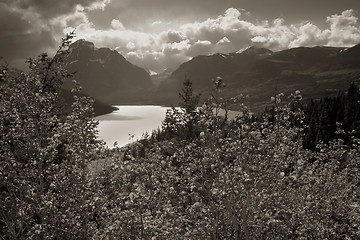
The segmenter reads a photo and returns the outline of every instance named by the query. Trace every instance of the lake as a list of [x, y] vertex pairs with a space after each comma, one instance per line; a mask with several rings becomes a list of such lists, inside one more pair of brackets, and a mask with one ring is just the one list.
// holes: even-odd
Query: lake
[[147, 132], [150, 134], [159, 127], [161, 127], [161, 122], [165, 119], [166, 112], [169, 108], [168, 107], [154, 106], [114, 106], [120, 109], [109, 114], [99, 116], [94, 119], [99, 120], [98, 131], [99, 131], [98, 135], [99, 139], [104, 140], [108, 147], [113, 147], [114, 143], [117, 142], [119, 147], [125, 146], [127, 144], [137, 140], [141, 139], [144, 133]]
[[[125, 146], [127, 144], [140, 139], [146, 131], [150, 134], [155, 130], [160, 127], [162, 122], [165, 118], [166, 112], [170, 107], [152, 106], [114, 106], [120, 109], [109, 114], [99, 116], [94, 119], [99, 120], [98, 131], [99, 131], [98, 135], [99, 139], [104, 140], [108, 147], [113, 147], [115, 142], [117, 142], [119, 147]], [[240, 113], [234, 111], [229, 111], [229, 119]]]

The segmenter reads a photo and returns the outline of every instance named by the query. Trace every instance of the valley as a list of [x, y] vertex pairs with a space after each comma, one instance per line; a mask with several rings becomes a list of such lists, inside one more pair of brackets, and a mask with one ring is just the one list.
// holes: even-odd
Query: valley
[[226, 240], [299, 239], [360, 239], [360, 4], [360, 0], [328, 1], [260, 0], [256, 1], [212, 0], [183, 1], [173, 0], [110, 0], [14, 1], [0, 0], [0, 240], [66, 239], [71, 240], [123, 239]]
[[[149, 75], [148, 71], [132, 64], [117, 52], [106, 48], [97, 48], [90, 42], [79, 40], [71, 45], [70, 54], [66, 61], [66, 67], [69, 71], [74, 73], [74, 77], [83, 88], [83, 92], [111, 105], [160, 105], [169, 106], [178, 104], [178, 93], [185, 78], [189, 78], [193, 83], [194, 92], [202, 95], [202, 102], [211, 96], [213, 89], [213, 80], [220, 76], [226, 86], [222, 91], [222, 97], [228, 99], [243, 95], [243, 101], [254, 112], [260, 112], [268, 106], [270, 97], [282, 92], [287, 96], [296, 90], [300, 90], [305, 101], [312, 99], [335, 96], [338, 92], [346, 90], [351, 82], [358, 82], [360, 78], [360, 61], [357, 57], [359, 53], [360, 44], [350, 48], [334, 47], [301, 47], [274, 52], [264, 48], [250, 47], [243, 51], [234, 53], [197, 56], [191, 60], [182, 64], [176, 69], [167, 69], [162, 73]], [[72, 84], [66, 83], [65, 88], [70, 89]], [[231, 107], [236, 111], [236, 106]]]

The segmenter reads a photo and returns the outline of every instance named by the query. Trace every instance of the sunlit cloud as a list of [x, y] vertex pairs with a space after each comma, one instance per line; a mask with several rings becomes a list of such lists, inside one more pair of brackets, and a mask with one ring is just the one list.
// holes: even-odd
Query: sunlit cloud
[[327, 44], [328, 35], [326, 31], [323, 31], [319, 28], [311, 23], [308, 22], [303, 25], [299, 27], [294, 29], [294, 33], [296, 37], [290, 42], [288, 46], [290, 47], [294, 47], [305, 46], [311, 47], [319, 45], [327, 45], [328, 43]]
[[126, 48], [130, 50], [134, 50], [136, 47], [136, 46], [133, 42], [129, 42], [126, 46]]
[[191, 56], [204, 55], [205, 55], [212, 51], [211, 50], [213, 46], [211, 42], [207, 40], [199, 40], [192, 44], [187, 52], [187, 55]]
[[222, 39], [217, 42], [217, 45], [227, 44], [231, 42], [227, 37], [223, 37]]
[[[323, 19], [327, 26], [321, 28], [308, 20], [298, 23], [288, 23], [286, 19], [280, 18], [257, 21], [249, 20], [250, 13], [243, 9], [229, 8], [219, 15], [214, 17], [208, 17], [201, 20], [186, 22], [184, 17], [181, 21], [165, 19], [155, 16], [149, 20], [145, 19], [141, 25], [136, 27], [119, 15], [109, 19], [101, 27], [93, 23], [89, 17], [90, 13], [95, 11], [100, 15], [111, 4], [116, 4], [110, 0], [40, 1], [36, 2], [24, 1], [22, 5], [19, 1], [4, 0], [0, 5], [0, 24], [2, 40], [14, 45], [11, 51], [3, 46], [0, 47], [0, 52], [15, 59], [23, 55], [28, 56], [46, 51], [51, 53], [65, 34], [76, 29], [76, 39], [85, 39], [94, 43], [96, 47], [108, 47], [116, 50], [130, 61], [148, 70], [159, 72], [168, 67], [174, 68], [195, 56], [213, 54], [218, 52], [223, 53], [236, 52], [249, 46], [264, 47], [274, 51], [303, 46], [315, 46], [319, 45], [348, 47], [360, 43], [360, 28], [358, 22], [357, 11], [350, 9]], [[8, 19], [12, 21], [17, 30], [11, 29], [5, 24]], [[125, 10], [130, 0], [122, 4], [115, 2]], [[32, 45], [30, 49], [26, 44]]]
[[[360, 28], [357, 24], [358, 18], [354, 10], [347, 10], [338, 15], [333, 15], [324, 20], [330, 25], [328, 29], [322, 29], [308, 21], [297, 24], [287, 24], [285, 19], [280, 18], [270, 21], [265, 21], [254, 23], [243, 19], [243, 15], [249, 15], [243, 10], [230, 8], [215, 18], [209, 18], [201, 22], [186, 23], [174, 28], [159, 33], [143, 32], [126, 29], [120, 21], [113, 20], [109, 29], [105, 30], [98, 30], [90, 22], [84, 23], [77, 29], [77, 35], [81, 38], [85, 38], [99, 46], [106, 46], [117, 50], [131, 61], [149, 70], [159, 71], [168, 67], [176, 67], [184, 61], [198, 55], [205, 55], [220, 52], [226, 53], [235, 52], [251, 45], [268, 48], [274, 51], [301, 46], [314, 46], [318, 45], [339, 46], [351, 46], [360, 42]], [[162, 24], [158, 21], [151, 24], [153, 25]]]
[[173, 43], [174, 42], [180, 42], [187, 38], [186, 37], [181, 31], [171, 31], [171, 30], [167, 32], [163, 32], [163, 35], [166, 37], [161, 38], [167, 42]]
[[116, 30], [125, 30], [125, 28], [123, 24], [118, 20], [117, 19], [113, 19], [111, 23], [111, 27]]
[[355, 11], [350, 9], [345, 11], [340, 15], [334, 15], [327, 17], [327, 22], [330, 23], [330, 29], [325, 32], [328, 34], [328, 44], [332, 46], [350, 46], [359, 41], [360, 32], [360, 28], [358, 22], [358, 17], [355, 16]]

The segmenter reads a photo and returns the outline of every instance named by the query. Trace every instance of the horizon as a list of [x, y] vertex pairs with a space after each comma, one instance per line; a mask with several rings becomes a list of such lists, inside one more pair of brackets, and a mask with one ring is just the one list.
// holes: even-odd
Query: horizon
[[65, 34], [76, 28], [76, 39], [84, 39], [93, 43], [97, 48], [106, 47], [117, 51], [132, 63], [145, 69], [149, 72], [160, 72], [169, 68], [173, 69], [199, 55], [226, 54], [240, 51], [250, 46], [267, 48], [275, 52], [290, 48], [323, 46], [338, 47], [351, 47], [360, 43], [360, 28], [358, 21], [360, 2], [353, 0], [346, 0], [334, 3], [322, 0], [316, 2], [276, 0], [271, 3], [264, 0], [254, 1], [244, 0], [240, 1], [226, 0], [219, 2], [214, 0], [208, 1], [201, 0], [195, 1], [133, 0], [114, 1], [108, 0], [84, 0], [53, 2], [23, 2], [6, 0], [0, 3], [1, 15], [0, 54], [10, 65], [21, 69], [25, 69], [24, 61], [26, 57], [33, 57], [43, 52], [53, 54]]

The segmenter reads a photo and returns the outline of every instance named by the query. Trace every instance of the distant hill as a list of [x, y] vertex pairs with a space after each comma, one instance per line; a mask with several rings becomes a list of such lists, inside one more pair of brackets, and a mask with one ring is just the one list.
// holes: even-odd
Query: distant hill
[[360, 57], [359, 59], [360, 53], [360, 44], [357, 45], [351, 48], [346, 48], [342, 49], [342, 51], [331, 59], [330, 60], [330, 65], [332, 69], [342, 69], [346, 68], [355, 69], [360, 67]]
[[303, 47], [290, 49], [277, 52], [273, 52], [267, 49], [251, 47], [244, 51], [236, 53], [224, 54], [216, 54], [208, 56], [198, 56], [189, 61], [184, 63], [172, 73], [170, 77], [159, 86], [160, 92], [166, 92], [163, 96], [166, 101], [174, 103], [178, 97], [176, 93], [180, 90], [183, 80], [187, 77], [193, 81], [194, 91], [202, 93], [206, 98], [212, 88], [212, 80], [219, 76], [223, 79], [227, 86], [222, 93], [227, 97], [232, 97], [241, 94], [250, 96], [246, 101], [253, 111], [257, 111], [262, 109], [268, 104], [270, 97], [280, 92], [286, 94], [290, 94], [296, 90], [300, 90], [305, 100], [313, 98], [320, 98], [326, 96], [335, 96], [339, 90], [345, 91], [351, 82], [360, 80], [360, 44], [351, 48], [321, 47]]
[[[121, 55], [117, 51], [106, 48], [95, 48], [93, 43], [83, 40], [79, 40], [70, 45], [70, 54], [65, 60], [67, 70], [74, 73], [74, 78], [82, 87], [84, 93], [89, 95], [104, 102], [112, 104], [126, 104], [141, 101], [145, 98], [146, 94], [153, 85], [149, 73], [143, 69], [130, 63]], [[65, 88], [70, 89], [72, 88], [72, 84], [70, 83], [65, 84]]]

